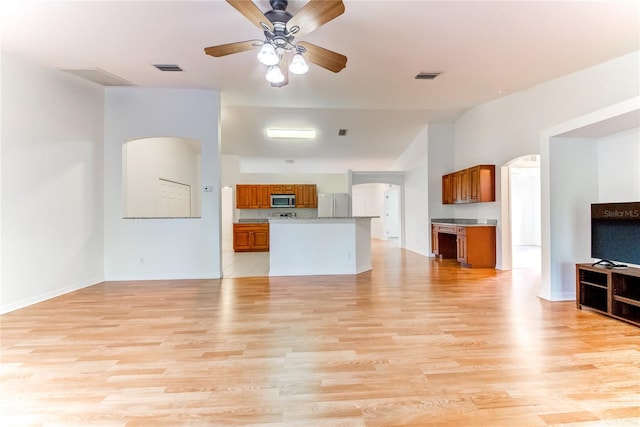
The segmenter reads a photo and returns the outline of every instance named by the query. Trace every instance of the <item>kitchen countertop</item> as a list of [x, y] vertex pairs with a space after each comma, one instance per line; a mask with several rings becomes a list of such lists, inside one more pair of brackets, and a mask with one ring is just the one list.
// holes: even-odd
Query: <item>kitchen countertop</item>
[[497, 220], [493, 219], [476, 219], [454, 218], [441, 218], [435, 219], [435, 218], [431, 220], [431, 223], [454, 225], [475, 226], [497, 226]]
[[316, 222], [319, 220], [326, 221], [324, 220], [337, 221], [345, 220], [366, 219], [379, 218], [379, 216], [350, 216], [348, 217], [279, 217], [257, 218], [241, 218], [236, 221], [236, 223], [267, 223], [273, 221], [280, 221], [287, 220], [285, 221], [310, 222]]
[[281, 217], [269, 218], [269, 221], [279, 221], [283, 220], [292, 221], [298, 221], [302, 222], [307, 221], [330, 220], [340, 221], [345, 220], [370, 219], [375, 218], [379, 218], [379, 216], [349, 216], [345, 217], [299, 217], [301, 218], [295, 217]]

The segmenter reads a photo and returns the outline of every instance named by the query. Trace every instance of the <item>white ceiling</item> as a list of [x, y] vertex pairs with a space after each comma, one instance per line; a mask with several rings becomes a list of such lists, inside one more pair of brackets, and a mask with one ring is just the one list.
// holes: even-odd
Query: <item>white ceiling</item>
[[[304, 165], [321, 165], [324, 169], [386, 170], [428, 122], [452, 122], [471, 107], [640, 49], [640, 1], [385, 1], [345, 0], [345, 13], [301, 39], [348, 56], [347, 68], [336, 74], [313, 65], [305, 76], [291, 76], [289, 86], [273, 89], [264, 79], [264, 68], [250, 51], [216, 59], [204, 54], [203, 49], [208, 46], [261, 38], [261, 31], [224, 1], [49, 1], [7, 0], [3, 1], [2, 50], [32, 61], [59, 68], [99, 68], [141, 87], [219, 89], [222, 100], [222, 152], [255, 160], [266, 159], [285, 168], [285, 158]], [[266, 141], [263, 128], [269, 127], [301, 126], [318, 128], [318, 138], [307, 144]], [[159, 72], [151, 64], [179, 64], [184, 72]], [[414, 80], [416, 73], [437, 71], [443, 73], [433, 81]], [[290, 0], [288, 10], [293, 14], [305, 4], [305, 0]], [[269, 10], [268, 0], [255, 1], [262, 11]], [[338, 129], [348, 129], [347, 137], [338, 137]]]

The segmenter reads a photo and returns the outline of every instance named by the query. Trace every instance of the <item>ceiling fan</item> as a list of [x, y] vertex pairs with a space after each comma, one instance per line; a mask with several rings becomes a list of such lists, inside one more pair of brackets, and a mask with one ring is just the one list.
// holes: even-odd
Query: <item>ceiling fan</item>
[[[215, 57], [220, 57], [250, 50], [260, 47], [257, 59], [268, 67], [266, 77], [273, 87], [281, 87], [288, 84], [288, 75], [289, 71], [295, 74], [304, 74], [308, 69], [305, 56], [308, 61], [328, 70], [337, 73], [346, 67], [347, 57], [332, 51], [304, 41], [294, 42], [294, 38], [307, 34], [342, 14], [345, 9], [342, 0], [309, 0], [295, 16], [286, 11], [288, 0], [270, 0], [271, 10], [263, 13], [252, 0], [225, 0], [233, 7], [264, 32], [265, 40], [250, 40], [208, 47], [204, 49], [205, 53]], [[290, 54], [293, 54], [290, 64], [287, 57]]]

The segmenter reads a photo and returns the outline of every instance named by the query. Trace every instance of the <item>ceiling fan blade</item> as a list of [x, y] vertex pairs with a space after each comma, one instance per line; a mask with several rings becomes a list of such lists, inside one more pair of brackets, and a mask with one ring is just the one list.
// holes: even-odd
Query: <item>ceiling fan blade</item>
[[317, 65], [335, 73], [339, 72], [346, 67], [347, 57], [341, 54], [335, 52], [312, 44], [307, 42], [300, 42], [297, 44], [307, 49], [305, 56], [307, 60]]
[[269, 20], [265, 16], [261, 10], [250, 0], [226, 0], [228, 3], [260, 29], [263, 30], [262, 23], [268, 26], [270, 30], [273, 30], [273, 26]]
[[246, 41], [238, 42], [208, 47], [204, 49], [205, 53], [210, 56], [219, 57], [242, 52], [247, 51], [252, 49], [258, 45], [262, 44], [262, 42], [258, 40], [250, 40]]
[[273, 87], [277, 87], [279, 88], [285, 86], [289, 83], [289, 79], [288, 62], [287, 55], [282, 55], [282, 56], [278, 65], [280, 68], [284, 76], [284, 80], [282, 82], [278, 83], [271, 83], [272, 88]]
[[341, 15], [345, 10], [342, 0], [310, 0], [305, 6], [288, 21], [287, 26], [289, 30], [296, 25], [301, 29], [295, 34], [296, 38], [309, 33], [326, 23]]

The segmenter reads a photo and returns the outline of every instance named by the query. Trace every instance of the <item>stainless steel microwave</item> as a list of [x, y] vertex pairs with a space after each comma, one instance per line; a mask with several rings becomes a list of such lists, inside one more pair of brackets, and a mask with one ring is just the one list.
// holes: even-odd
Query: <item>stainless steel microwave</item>
[[295, 195], [291, 194], [271, 194], [271, 208], [295, 208]]

